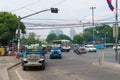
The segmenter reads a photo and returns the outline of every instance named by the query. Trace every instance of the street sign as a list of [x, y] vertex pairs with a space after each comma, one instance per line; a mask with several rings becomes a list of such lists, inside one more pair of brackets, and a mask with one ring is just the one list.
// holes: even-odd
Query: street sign
[[96, 48], [99, 49], [104, 49], [105, 47], [103, 43], [99, 43], [101, 44], [96, 44]]

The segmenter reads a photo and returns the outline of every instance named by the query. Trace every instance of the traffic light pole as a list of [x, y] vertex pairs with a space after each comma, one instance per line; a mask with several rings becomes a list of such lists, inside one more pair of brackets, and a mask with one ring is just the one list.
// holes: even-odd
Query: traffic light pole
[[36, 12], [32, 14], [30, 14], [26, 16], [22, 17], [18, 16], [18, 55], [20, 52], [20, 21], [25, 18], [38, 14], [44, 12], [52, 10], [50, 11], [53, 13], [58, 13], [58, 9], [56, 8], [49, 8], [51, 9], [46, 9], [38, 12]]

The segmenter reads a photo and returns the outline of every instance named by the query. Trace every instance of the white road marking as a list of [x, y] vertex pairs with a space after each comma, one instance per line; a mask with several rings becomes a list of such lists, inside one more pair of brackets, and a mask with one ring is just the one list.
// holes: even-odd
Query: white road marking
[[18, 74], [18, 69], [20, 69], [20, 67], [15, 70], [15, 71], [20, 80], [23, 80], [19, 73]]

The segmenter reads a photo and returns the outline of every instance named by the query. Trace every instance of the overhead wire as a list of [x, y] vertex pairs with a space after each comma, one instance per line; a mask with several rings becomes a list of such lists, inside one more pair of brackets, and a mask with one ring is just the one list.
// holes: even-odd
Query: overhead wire
[[20, 10], [29, 6], [31, 6], [35, 4], [39, 1], [40, 1], [42, 0], [37, 0], [33, 2], [23, 6], [16, 9], [10, 11], [10, 12], [14, 12], [18, 10]]

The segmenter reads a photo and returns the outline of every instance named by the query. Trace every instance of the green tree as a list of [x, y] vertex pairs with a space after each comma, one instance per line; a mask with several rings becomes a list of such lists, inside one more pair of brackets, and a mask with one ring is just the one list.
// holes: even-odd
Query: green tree
[[113, 28], [111, 26], [107, 25], [104, 25], [100, 26], [96, 26], [95, 29], [95, 40], [98, 41], [103, 41], [104, 43], [105, 39], [105, 35], [106, 37], [106, 41], [109, 43], [113, 43], [114, 42], [113, 33]]
[[105, 41], [105, 35], [106, 37], [106, 42], [110, 43], [114, 42], [113, 33], [113, 28], [111, 26], [107, 25], [104, 24], [104, 25], [93, 27], [95, 28], [90, 28], [92, 27], [84, 29], [83, 34], [83, 35], [85, 42], [92, 42], [93, 40], [93, 29], [94, 31], [94, 37], [95, 41]]
[[48, 43], [52, 42], [52, 41], [57, 39], [57, 38], [56, 34], [52, 33], [53, 34], [49, 34], [46, 39], [46, 40]]
[[73, 39], [73, 43], [76, 44], [82, 44], [83, 42], [83, 38], [82, 34], [78, 34], [74, 36]]
[[[15, 34], [17, 29], [18, 29], [18, 19], [16, 15], [8, 12], [0, 12], [0, 42], [2, 45], [6, 45], [8, 42], [14, 38], [15, 38]], [[22, 29], [22, 33], [25, 33], [25, 26], [22, 21], [21, 24], [20, 28]]]
[[84, 29], [83, 33], [84, 41], [87, 42], [92, 42], [93, 40], [93, 28], [89, 27], [91, 28], [88, 28]]
[[70, 37], [64, 34], [62, 34], [58, 36], [59, 41], [60, 40], [65, 39], [66, 40], [70, 40], [71, 41]]
[[37, 44], [41, 45], [41, 41], [40, 40], [35, 38], [35, 33], [29, 33], [29, 37], [25, 40], [28, 45], [33, 44]]

